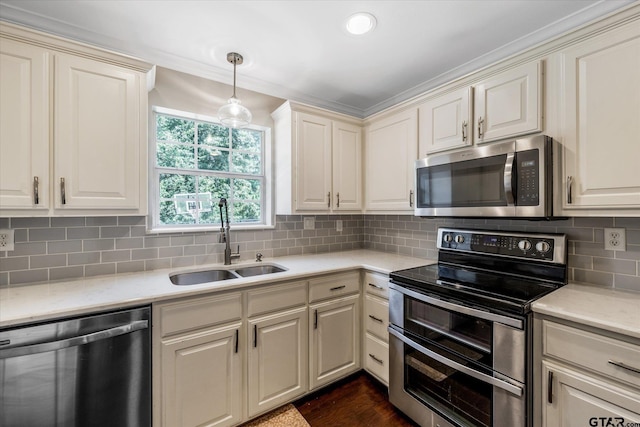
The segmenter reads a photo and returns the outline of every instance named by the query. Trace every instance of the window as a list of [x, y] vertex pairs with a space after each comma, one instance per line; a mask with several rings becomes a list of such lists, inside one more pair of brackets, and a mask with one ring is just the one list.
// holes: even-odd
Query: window
[[227, 199], [230, 223], [238, 226], [257, 227], [270, 225], [270, 206], [267, 202], [270, 194], [269, 161], [270, 132], [268, 128], [253, 126], [241, 129], [230, 129], [220, 124], [214, 118], [154, 107], [153, 152], [154, 159], [152, 190], [152, 227], [155, 231], [212, 228], [220, 225], [220, 210], [218, 202], [222, 197]]

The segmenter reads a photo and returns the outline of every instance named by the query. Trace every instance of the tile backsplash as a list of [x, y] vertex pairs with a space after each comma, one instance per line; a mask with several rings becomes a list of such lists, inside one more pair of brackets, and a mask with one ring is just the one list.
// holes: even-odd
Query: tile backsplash
[[[267, 258], [289, 255], [341, 251], [363, 248], [436, 260], [435, 240], [437, 228], [442, 225], [486, 229], [567, 233], [569, 242], [569, 280], [640, 291], [640, 218], [573, 218], [557, 221], [537, 221], [486, 219], [428, 219], [405, 215], [315, 215], [315, 230], [305, 230], [303, 221], [308, 215], [277, 216], [276, 228], [256, 231], [232, 230], [232, 245], [240, 245], [241, 260], [252, 260], [259, 251]], [[218, 242], [219, 231], [163, 234], [146, 234], [146, 217], [91, 217], [35, 218], [0, 218], [0, 228], [15, 229], [15, 251], [0, 252], [0, 286], [14, 285], [111, 274], [193, 266], [223, 262], [224, 244]], [[604, 250], [604, 227], [626, 228], [627, 245], [625, 252]], [[336, 231], [337, 220], [342, 221], [342, 231]]]

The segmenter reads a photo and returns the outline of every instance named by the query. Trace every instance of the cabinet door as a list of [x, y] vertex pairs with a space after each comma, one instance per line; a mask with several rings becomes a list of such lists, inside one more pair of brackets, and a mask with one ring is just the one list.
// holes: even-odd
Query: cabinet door
[[564, 208], [640, 208], [640, 174], [637, 169], [640, 155], [640, 25], [631, 24], [565, 50], [561, 55], [562, 71], [562, 90], [564, 103], [561, 107], [564, 153], [564, 172], [565, 186]]
[[333, 179], [332, 184], [334, 195], [334, 199], [332, 203], [334, 210], [362, 210], [362, 174], [361, 170], [362, 156], [362, 147], [361, 138], [362, 130], [360, 127], [340, 122], [333, 122], [332, 154], [333, 158]]
[[249, 320], [248, 385], [248, 410], [249, 418], [273, 408], [307, 392], [307, 353], [308, 345], [306, 337], [307, 325], [307, 310], [305, 306], [297, 309], [255, 319]]
[[55, 110], [54, 155], [56, 208], [71, 209], [140, 209], [140, 157], [142, 148], [140, 110], [140, 77], [137, 72], [83, 58], [60, 54], [55, 57]]
[[34, 46], [3, 39], [0, 45], [0, 128], [0, 210], [29, 209], [31, 213], [36, 208], [48, 209], [49, 186], [49, 57], [46, 51]]
[[370, 211], [413, 211], [415, 161], [417, 157], [417, 108], [399, 113], [376, 123], [372, 123], [368, 130], [365, 142], [366, 160], [365, 164], [366, 176], [365, 184], [366, 188], [366, 209]]
[[[588, 375], [544, 361], [543, 366], [543, 425], [547, 427], [571, 427], [619, 425], [633, 425], [640, 422], [640, 396], [637, 391], [633, 391], [608, 382], [593, 378]], [[553, 372], [551, 391], [553, 395], [549, 404], [548, 387], [549, 372]]]
[[474, 140], [478, 143], [487, 142], [514, 136], [537, 132], [542, 130], [542, 65], [541, 61], [535, 61], [502, 73], [495, 77], [480, 83], [475, 87], [474, 124]]
[[419, 131], [419, 158], [425, 157], [429, 154], [436, 152], [468, 146], [472, 144], [471, 102], [472, 88], [465, 88], [431, 99], [418, 107], [419, 115], [418, 127]]
[[360, 365], [360, 340], [359, 295], [352, 296], [310, 306], [309, 334], [310, 344], [310, 390], [320, 387], [359, 369]]
[[296, 113], [296, 135], [297, 139], [296, 146], [296, 210], [304, 210], [327, 211], [331, 208], [331, 120], [302, 113]]
[[241, 322], [219, 328], [206, 330], [162, 341], [162, 371], [161, 375], [162, 389], [162, 425], [167, 427], [210, 426], [228, 426], [238, 424], [242, 419], [242, 357], [239, 351], [238, 339]]

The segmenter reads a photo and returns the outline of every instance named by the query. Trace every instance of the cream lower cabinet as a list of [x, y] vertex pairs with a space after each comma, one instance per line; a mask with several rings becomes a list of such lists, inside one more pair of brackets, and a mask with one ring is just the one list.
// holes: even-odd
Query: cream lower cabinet
[[541, 386], [537, 397], [541, 403], [542, 421], [536, 424], [545, 427], [566, 427], [635, 425], [640, 422], [640, 340], [629, 337], [612, 338], [610, 333], [592, 329], [587, 330], [547, 319], [540, 321], [542, 344], [542, 366], [540, 382]]
[[389, 377], [389, 356], [388, 335], [389, 315], [388, 292], [388, 276], [367, 271], [364, 275], [364, 307], [363, 326], [365, 330], [362, 357], [362, 364], [364, 369], [382, 382], [383, 384], [388, 385]]
[[248, 309], [250, 315], [268, 313], [257, 317], [250, 317], [247, 322], [249, 331], [247, 344], [248, 352], [248, 414], [249, 418], [277, 407], [307, 392], [308, 376], [307, 308], [306, 304], [307, 286], [306, 281], [248, 291]]
[[241, 293], [199, 298], [154, 306], [153, 355], [154, 425], [166, 427], [231, 426], [243, 421], [243, 353], [247, 350], [241, 345], [243, 333]]

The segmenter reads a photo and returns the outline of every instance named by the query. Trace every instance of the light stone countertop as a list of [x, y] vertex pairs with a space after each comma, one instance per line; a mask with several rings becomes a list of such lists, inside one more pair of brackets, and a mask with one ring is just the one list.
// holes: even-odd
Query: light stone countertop
[[75, 315], [147, 304], [159, 301], [219, 291], [239, 290], [258, 285], [298, 279], [308, 276], [345, 271], [362, 268], [371, 271], [387, 274], [391, 271], [434, 263], [435, 260], [422, 259], [368, 250], [356, 250], [334, 253], [281, 257], [264, 259], [262, 264], [275, 264], [287, 268], [286, 272], [186, 286], [176, 286], [170, 282], [169, 275], [178, 272], [198, 271], [217, 268], [231, 268], [259, 264], [254, 262], [243, 262], [229, 266], [218, 264], [196, 266], [188, 268], [167, 269], [144, 272], [96, 277], [4, 288], [0, 288], [0, 327], [11, 326]]
[[594, 327], [632, 337], [640, 338], [640, 293], [631, 291], [619, 290], [611, 288], [580, 284], [568, 284], [534, 302], [532, 306], [533, 312]]

